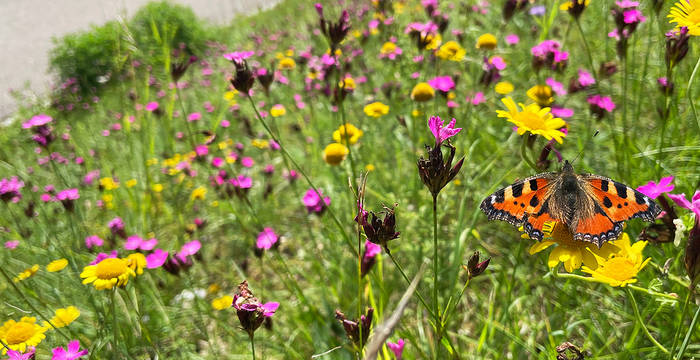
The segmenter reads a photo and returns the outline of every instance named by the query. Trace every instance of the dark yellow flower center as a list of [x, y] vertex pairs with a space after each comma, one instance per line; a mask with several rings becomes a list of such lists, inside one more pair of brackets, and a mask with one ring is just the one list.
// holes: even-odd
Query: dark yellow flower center
[[8, 345], [15, 345], [20, 344], [30, 339], [35, 333], [35, 329], [34, 324], [24, 322], [20, 322], [13, 325], [6, 333], [5, 341], [6, 341]]
[[105, 280], [110, 279], [117, 278], [127, 272], [127, 262], [121, 259], [115, 258], [109, 258], [103, 260], [98, 264], [95, 272], [98, 279]]

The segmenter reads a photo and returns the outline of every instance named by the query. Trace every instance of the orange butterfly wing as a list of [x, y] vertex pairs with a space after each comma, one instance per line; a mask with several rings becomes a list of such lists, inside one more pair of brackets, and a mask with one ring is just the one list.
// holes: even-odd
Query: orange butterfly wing
[[532, 237], [539, 240], [542, 240], [542, 225], [550, 219], [548, 215], [543, 207], [549, 196], [549, 188], [556, 174], [552, 173], [544, 173], [516, 182], [509, 186], [499, 190], [482, 201], [480, 208], [487, 216], [489, 220], [503, 220], [515, 226], [524, 225], [526, 232]]

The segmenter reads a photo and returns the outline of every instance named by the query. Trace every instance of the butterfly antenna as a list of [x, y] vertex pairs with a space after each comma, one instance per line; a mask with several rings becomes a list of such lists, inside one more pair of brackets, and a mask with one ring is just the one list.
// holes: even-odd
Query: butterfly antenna
[[[587, 146], [579, 152], [575, 158], [571, 161], [572, 165], [574, 164], [583, 152], [584, 150]], [[592, 135], [591, 139], [592, 139], [598, 135], [600, 131], [598, 130], [597, 129], [593, 135]]]

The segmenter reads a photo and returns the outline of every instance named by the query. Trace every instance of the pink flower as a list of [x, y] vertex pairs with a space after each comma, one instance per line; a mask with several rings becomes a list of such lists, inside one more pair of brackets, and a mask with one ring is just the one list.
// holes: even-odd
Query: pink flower
[[239, 175], [238, 177], [230, 179], [230, 183], [235, 187], [243, 189], [248, 189], [252, 187], [252, 178], [248, 177], [244, 175]]
[[646, 19], [643, 15], [641, 11], [637, 9], [630, 9], [632, 10], [627, 10], [623, 12], [623, 16], [625, 24], [641, 23], [646, 21]]
[[595, 80], [593, 76], [588, 72], [586, 70], [580, 69], [578, 71], [578, 82], [581, 87], [587, 87], [591, 85], [595, 84]]
[[635, 1], [625, 0], [621, 0], [623, 1], [616, 1], [615, 4], [622, 9], [629, 8], [639, 7], [639, 2]]
[[489, 59], [488, 58], [488, 63], [500, 71], [506, 69], [507, 65], [502, 57], [498, 56], [494, 56]]
[[557, 95], [562, 96], [567, 94], [567, 92], [562, 83], [561, 83], [550, 77], [545, 80], [546, 84], [552, 88], [552, 89]]
[[89, 265], [95, 265], [99, 263], [103, 260], [109, 258], [116, 258], [118, 255], [118, 251], [114, 250], [109, 253], [110, 254], [100, 252], [96, 257]]
[[320, 194], [310, 188], [303, 197], [302, 200], [303, 204], [306, 206], [308, 213], [315, 213], [319, 214], [323, 212], [327, 206], [329, 206], [331, 201], [329, 197], [322, 197], [323, 193], [319, 190]]
[[164, 264], [168, 257], [169, 253], [159, 248], [152, 251], [154, 252], [146, 256], [147, 266], [148, 269], [152, 269], [160, 267]]
[[552, 106], [551, 108], [551, 112], [555, 117], [564, 118], [568, 118], [572, 116], [573, 116], [574, 112], [572, 109], [559, 107], [557, 106]]
[[433, 88], [446, 93], [453, 89], [455, 86], [453, 79], [449, 76], [438, 76], [428, 81], [428, 84]]
[[10, 201], [16, 203], [20, 200], [22, 196], [20, 191], [24, 186], [24, 182], [19, 180], [16, 176], [9, 179], [4, 178], [0, 179], [0, 199], [4, 201]]
[[439, 116], [431, 116], [428, 123], [430, 129], [434, 136], [436, 140], [436, 146], [439, 146], [442, 142], [459, 133], [463, 128], [454, 128], [457, 120], [453, 118], [451, 122], [446, 126], [444, 126], [444, 122], [440, 118]]
[[518, 44], [520, 40], [517, 34], [510, 34], [505, 37], [505, 39], [506, 43], [510, 45], [514, 45]]
[[198, 156], [206, 156], [208, 153], [208, 148], [206, 145], [202, 144], [195, 146], [195, 152], [197, 155]]
[[61, 191], [57, 193], [56, 198], [56, 199], [60, 201], [75, 200], [79, 199], [79, 194], [78, 189], [74, 188], [72, 189], [66, 189]]
[[94, 180], [99, 177], [100, 173], [100, 171], [98, 170], [94, 170], [89, 172], [83, 177], [83, 182], [84, 184], [89, 186], [93, 184]]
[[601, 109], [608, 112], [612, 112], [616, 106], [610, 97], [606, 96], [606, 98], [596, 94], [592, 96], [588, 97], [587, 101], [591, 106], [592, 111], [597, 114], [602, 113]]
[[240, 63], [244, 60], [254, 55], [255, 51], [239, 51], [237, 52], [227, 53], [223, 55], [224, 58], [228, 60], [233, 62]]
[[90, 249], [95, 246], [102, 246], [104, 243], [103, 239], [96, 235], [90, 235], [85, 238], [85, 244], [88, 249]]
[[148, 103], [145, 108], [147, 111], [152, 112], [158, 109], [159, 107], [159, 106], [158, 102], [153, 101]]
[[696, 223], [700, 223], [700, 190], [697, 190], [690, 201], [687, 200], [684, 193], [678, 194], [668, 194], [668, 197], [672, 199], [676, 204], [686, 209], [692, 210], [695, 213]]
[[214, 157], [211, 162], [212, 166], [217, 167], [215, 168], [220, 168], [222, 167], [224, 163], [224, 159], [220, 157]]
[[278, 241], [278, 237], [275, 233], [273, 229], [269, 227], [266, 227], [258, 235], [256, 245], [258, 249], [268, 250]]
[[40, 114], [34, 116], [29, 120], [25, 122], [22, 124], [22, 128], [27, 129], [37, 126], [41, 126], [46, 124], [52, 121], [52, 117], [49, 116], [45, 114]]
[[191, 122], [196, 121], [201, 119], [201, 115], [199, 112], [195, 112], [195, 113], [188, 114], [187, 121]]
[[69, 342], [66, 348], [58, 347], [52, 350], [53, 353], [52, 360], [73, 360], [78, 359], [88, 354], [88, 350], [80, 350], [80, 344], [78, 340], [74, 340]]
[[365, 243], [365, 250], [363, 258], [365, 259], [369, 259], [373, 258], [381, 252], [381, 246], [373, 243], [367, 240]]
[[16, 248], [19, 244], [19, 241], [17, 240], [12, 240], [4, 243], [5, 248], [12, 250]]
[[176, 257], [183, 261], [181, 262], [186, 262], [188, 256], [194, 255], [200, 250], [201, 246], [201, 242], [198, 240], [193, 240], [183, 245], [183, 246], [180, 251], [176, 255]]
[[158, 240], [154, 238], [148, 239], [150, 240], [145, 240], [139, 236], [135, 235], [127, 237], [124, 247], [127, 250], [140, 250], [149, 251], [153, 249], [157, 244]]
[[466, 99], [467, 101], [472, 103], [472, 105], [476, 106], [480, 104], [485, 102], [484, 92], [477, 92], [471, 98], [467, 97]]
[[34, 359], [35, 352], [35, 348], [33, 347], [28, 347], [26, 353], [23, 353], [19, 351], [12, 350], [8, 350], [6, 354], [10, 357], [6, 360], [30, 360]]
[[253, 166], [254, 164], [254, 160], [250, 157], [244, 157], [241, 159], [241, 163], [244, 167], [249, 168]]
[[654, 181], [650, 181], [645, 185], [638, 187], [636, 190], [646, 195], [652, 199], [655, 199], [662, 194], [669, 192], [673, 190], [675, 186], [671, 184], [674, 178], [672, 175], [667, 177], [661, 178], [657, 185]]
[[396, 343], [387, 342], [386, 344], [389, 349], [393, 352], [397, 360], [401, 360], [404, 347], [405, 344], [403, 339], [399, 338]]

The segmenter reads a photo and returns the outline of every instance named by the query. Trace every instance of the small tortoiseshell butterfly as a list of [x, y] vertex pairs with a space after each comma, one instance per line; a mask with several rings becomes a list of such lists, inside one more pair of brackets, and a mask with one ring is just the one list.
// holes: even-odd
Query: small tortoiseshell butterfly
[[641, 218], [646, 221], [654, 221], [661, 211], [660, 207], [651, 199], [634, 189], [605, 177], [591, 174], [576, 174], [571, 164], [567, 160], [561, 171], [556, 173], [543, 173], [518, 181], [511, 185], [496, 192], [483, 200], [480, 207], [490, 220], [496, 219], [506, 221], [515, 226], [522, 226], [531, 238], [541, 241], [544, 235], [543, 226], [549, 222], [561, 222], [568, 228], [576, 240], [594, 243], [599, 247], [607, 241], [615, 240], [622, 233], [624, 221], [633, 218]]

